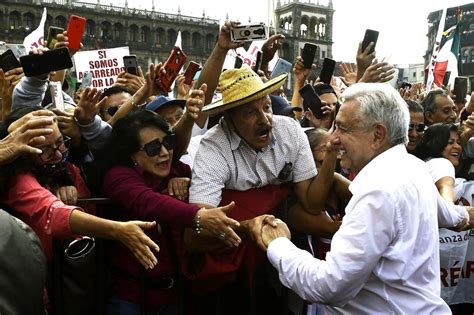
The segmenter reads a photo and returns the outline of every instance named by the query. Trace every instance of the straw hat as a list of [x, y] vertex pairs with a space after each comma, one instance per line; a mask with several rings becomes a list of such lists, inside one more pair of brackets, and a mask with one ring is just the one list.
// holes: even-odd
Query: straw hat
[[215, 114], [261, 98], [279, 89], [283, 84], [288, 74], [285, 73], [263, 83], [261, 79], [249, 66], [246, 65], [239, 69], [233, 69], [227, 70], [221, 74], [219, 81], [220, 87], [221, 87], [222, 99], [212, 103], [203, 107], [202, 112], [209, 114]]

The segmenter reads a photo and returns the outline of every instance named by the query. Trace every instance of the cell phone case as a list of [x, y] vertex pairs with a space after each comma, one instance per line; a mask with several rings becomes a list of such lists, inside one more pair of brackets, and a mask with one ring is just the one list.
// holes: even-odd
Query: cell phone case
[[332, 78], [335, 67], [336, 62], [333, 60], [329, 58], [325, 58], [323, 64], [320, 75], [319, 77], [321, 82], [323, 82], [327, 84], [330, 84], [331, 82], [331, 78]]
[[188, 64], [188, 65], [184, 73], [184, 77], [185, 77], [184, 83], [188, 85], [191, 85], [194, 77], [196, 73], [199, 70], [200, 66], [200, 65], [192, 61]]
[[174, 47], [170, 55], [163, 65], [163, 67], [166, 71], [164, 75], [160, 73], [160, 76], [156, 79], [156, 83], [160, 88], [164, 92], [168, 92], [173, 82], [176, 78], [179, 73], [185, 62], [187, 57], [182, 50], [178, 47]]
[[261, 24], [247, 25], [240, 25], [233, 28], [230, 33], [231, 41], [236, 42], [249, 41], [258, 40], [262, 40], [267, 39], [268, 35], [265, 23], [259, 23]]
[[367, 29], [365, 33], [364, 38], [362, 44], [362, 51], [366, 51], [365, 50], [370, 43], [370, 42], [374, 42], [374, 46], [370, 53], [374, 51], [375, 49], [375, 45], [376, 45], [379, 34], [379, 32], [374, 30]]
[[279, 58], [273, 69], [271, 74], [271, 78], [274, 78], [281, 74], [290, 72], [292, 67], [292, 64], [286, 60], [281, 58]]
[[0, 68], [5, 72], [12, 70], [21, 66], [20, 62], [18, 60], [11, 49], [9, 49], [3, 53], [0, 57]]
[[308, 110], [308, 108], [309, 108], [316, 118], [320, 119], [323, 117], [322, 108], [322, 103], [319, 97], [316, 93], [312, 85], [308, 84], [299, 90], [299, 92], [303, 99], [303, 104], [304, 110]]
[[23, 68], [25, 76], [29, 77], [34, 76], [46, 74], [52, 71], [56, 71], [71, 68], [73, 65], [69, 52], [68, 48], [64, 47], [54, 49], [43, 52], [43, 55], [35, 55], [33, 54], [20, 57], [20, 63]]
[[468, 78], [466, 77], [456, 77], [454, 83], [454, 91], [453, 91], [456, 97], [455, 100], [456, 103], [464, 102], [467, 94], [467, 82]]
[[55, 45], [57, 42], [56, 36], [59, 34], [62, 34], [64, 31], [64, 29], [62, 28], [50, 26], [48, 30], [47, 44], [47, 48], [50, 49], [54, 49]]
[[86, 72], [88, 71], [84, 72], [84, 77], [82, 79], [81, 87], [83, 90], [90, 86], [92, 82], [92, 76], [91, 72]]
[[260, 70], [262, 63], [262, 58], [263, 54], [262, 51], [259, 50], [257, 53], [255, 64], [255, 67], [254, 68], [256, 73], [258, 74], [258, 70]]
[[69, 44], [69, 48], [73, 50], [78, 50], [81, 48], [80, 46], [84, 30], [86, 23], [86, 19], [82, 17], [73, 15], [70, 18], [68, 26], [67, 33]]
[[316, 55], [317, 47], [315, 44], [307, 43], [304, 46], [302, 54], [303, 61], [304, 67], [305, 68], [309, 69], [312, 68], [312, 65], [314, 61]]
[[138, 68], [137, 63], [136, 56], [124, 56], [123, 59], [124, 63], [124, 67], [126, 70], [126, 72], [134, 75], [138, 75]]

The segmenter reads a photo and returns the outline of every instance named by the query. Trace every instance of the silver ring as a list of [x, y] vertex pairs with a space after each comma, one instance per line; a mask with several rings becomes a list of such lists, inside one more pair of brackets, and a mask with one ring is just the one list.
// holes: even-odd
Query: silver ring
[[227, 236], [226, 233], [223, 232], [218, 235], [220, 239], [224, 240], [224, 238], [225, 240]]
[[378, 75], [379, 79], [382, 79], [383, 77], [383, 72]]

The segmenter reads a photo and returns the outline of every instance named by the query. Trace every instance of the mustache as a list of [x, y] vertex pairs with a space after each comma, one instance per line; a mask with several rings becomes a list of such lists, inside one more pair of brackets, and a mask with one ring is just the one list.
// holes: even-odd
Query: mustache
[[266, 124], [258, 128], [258, 132], [264, 132], [264, 131], [266, 132], [271, 131], [273, 127], [272, 126], [271, 124]]

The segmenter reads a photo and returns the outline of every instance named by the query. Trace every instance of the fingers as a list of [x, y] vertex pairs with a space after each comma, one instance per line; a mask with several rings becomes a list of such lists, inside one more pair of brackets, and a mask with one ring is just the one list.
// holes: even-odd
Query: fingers
[[277, 223], [274, 221], [276, 220], [274, 216], [272, 215], [266, 215], [263, 217], [262, 224], [262, 225], [267, 224], [272, 226], [273, 227], [277, 227]]
[[[148, 222], [138, 221], [134, 221], [138, 227], [139, 226], [142, 230], [146, 230], [151, 229], [156, 227], [156, 222]], [[145, 238], [144, 239], [146, 243], [146, 245], [156, 252], [159, 252], [160, 250], [159, 246], [154, 242], [147, 236], [144, 233]]]

